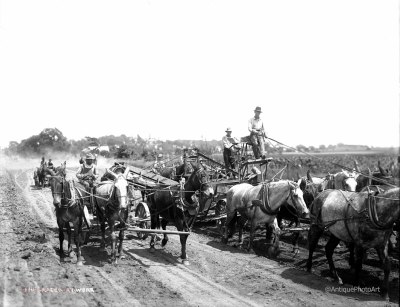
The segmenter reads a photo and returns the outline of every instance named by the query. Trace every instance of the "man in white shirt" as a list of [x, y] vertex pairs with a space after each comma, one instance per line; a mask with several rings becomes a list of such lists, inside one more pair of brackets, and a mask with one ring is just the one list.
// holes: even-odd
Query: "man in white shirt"
[[260, 157], [265, 158], [264, 143], [265, 132], [264, 129], [263, 122], [260, 117], [261, 112], [261, 107], [256, 107], [254, 111], [255, 115], [255, 116], [250, 119], [248, 123], [248, 129], [250, 133], [250, 137], [252, 145], [254, 155], [256, 159], [259, 159]]
[[232, 132], [231, 128], [227, 128], [225, 132], [227, 133], [224, 137], [223, 135], [222, 141], [224, 149], [223, 151], [223, 155], [225, 166], [228, 169], [235, 169], [235, 166], [233, 154], [235, 151], [240, 149], [239, 141], [235, 138], [231, 136]]

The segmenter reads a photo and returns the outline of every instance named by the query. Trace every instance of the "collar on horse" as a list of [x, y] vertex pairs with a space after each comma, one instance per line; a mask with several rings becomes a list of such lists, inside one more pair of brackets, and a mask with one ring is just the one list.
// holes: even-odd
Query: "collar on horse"
[[[261, 189], [259, 194], [261, 194], [261, 199], [257, 199], [252, 201], [252, 205], [260, 207], [263, 213], [273, 216], [278, 214], [280, 209], [280, 208], [273, 210], [270, 205], [269, 196], [269, 190], [270, 182], [267, 183], [263, 182], [262, 185]], [[292, 197], [292, 202], [294, 203], [293, 195], [291, 189], [289, 192], [288, 199], [290, 195], [291, 199]]]
[[375, 228], [379, 230], [387, 230], [391, 228], [392, 228], [393, 224], [391, 223], [386, 224], [380, 221], [379, 218], [377, 211], [376, 197], [372, 195], [371, 194], [369, 188], [368, 189], [368, 201], [367, 199], [368, 215], [369, 219], [373, 226]]
[[[189, 191], [186, 191], [185, 187], [187, 183], [186, 181], [184, 185], [181, 184], [179, 190], [179, 198], [178, 202], [182, 209], [185, 209], [191, 211], [196, 210], [199, 205], [199, 201], [196, 195], [194, 201], [192, 195], [192, 202], [188, 201], [189, 200], [185, 197], [185, 193], [188, 193]], [[202, 188], [204, 184], [208, 184], [210, 182], [208, 179], [204, 182], [201, 182], [199, 178], [200, 183], [200, 187], [199, 190], [201, 191]], [[200, 168], [195, 172], [200, 178], [200, 172], [204, 169]], [[195, 195], [196, 191], [190, 191], [191, 192]], [[170, 192], [171, 194], [172, 196], [172, 192]]]

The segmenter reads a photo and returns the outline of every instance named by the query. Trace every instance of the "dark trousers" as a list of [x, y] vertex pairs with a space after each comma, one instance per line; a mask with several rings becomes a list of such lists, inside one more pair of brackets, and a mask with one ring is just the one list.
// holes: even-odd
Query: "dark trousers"
[[225, 166], [228, 169], [235, 169], [234, 158], [232, 155], [232, 151], [230, 149], [224, 148], [223, 155]]

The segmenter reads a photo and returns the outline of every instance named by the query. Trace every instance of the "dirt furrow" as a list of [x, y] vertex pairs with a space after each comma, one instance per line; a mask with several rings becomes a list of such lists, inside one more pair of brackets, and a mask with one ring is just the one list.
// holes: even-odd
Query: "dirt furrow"
[[[165, 253], [161, 254], [160, 253], [152, 255], [143, 245], [132, 242], [128, 242], [125, 248], [127, 253], [147, 267], [147, 271], [155, 278], [161, 281], [167, 287], [174, 291], [179, 292], [188, 304], [192, 306], [206, 305], [210, 306], [214, 305], [219, 306], [261, 306], [249, 300], [248, 298], [242, 297], [236, 293], [224, 287], [201, 275], [187, 267], [179, 263], [172, 257]], [[133, 247], [136, 251], [134, 254], [128, 250]], [[143, 252], [139, 253], [136, 248], [144, 248]]]

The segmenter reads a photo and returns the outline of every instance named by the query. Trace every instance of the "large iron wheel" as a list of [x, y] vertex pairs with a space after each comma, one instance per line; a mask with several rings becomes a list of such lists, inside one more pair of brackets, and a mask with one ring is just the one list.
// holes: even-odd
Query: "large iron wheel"
[[[135, 217], [142, 219], [150, 219], [150, 212], [148, 207], [146, 203], [142, 202], [140, 202], [137, 206], [135, 212]], [[151, 221], [149, 220], [147, 221], [139, 222], [138, 221], [137, 226], [144, 229], [150, 229], [151, 227]], [[148, 237], [149, 233], [139, 232], [137, 232], [137, 237], [140, 239], [144, 240]]]

